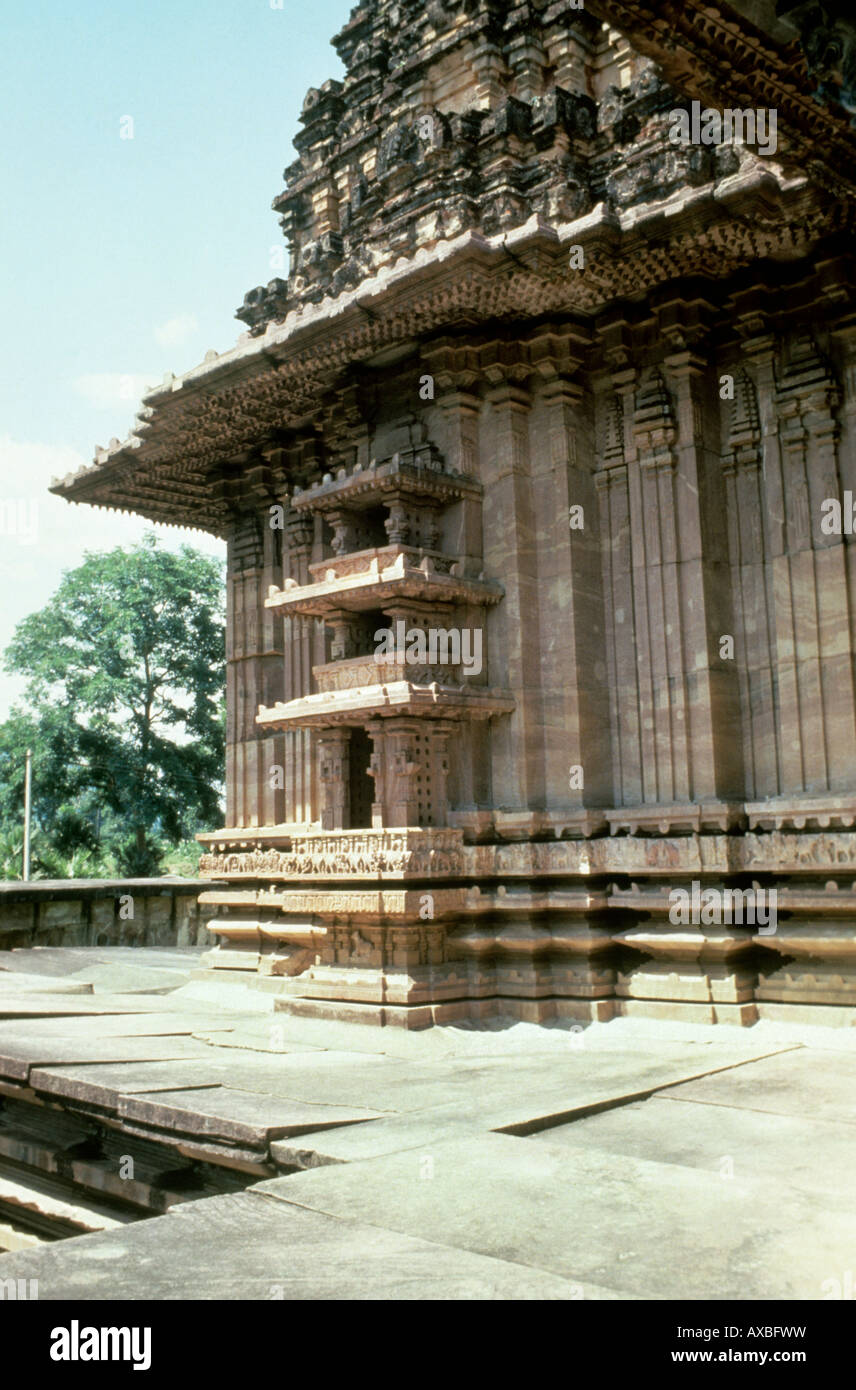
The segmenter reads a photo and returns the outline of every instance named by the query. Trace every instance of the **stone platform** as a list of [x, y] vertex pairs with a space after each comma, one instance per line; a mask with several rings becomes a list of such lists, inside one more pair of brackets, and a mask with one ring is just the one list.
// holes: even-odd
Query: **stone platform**
[[291, 1017], [273, 1010], [274, 998], [247, 988], [196, 981], [197, 951], [44, 949], [3, 953], [0, 964], [0, 1250], [0, 1294], [11, 1280], [37, 1279], [39, 1299], [815, 1299], [841, 1297], [856, 1248], [856, 1198], [852, 1178], [855, 1030], [766, 1021], [744, 1029], [626, 1018], [585, 1026], [540, 1026], [498, 1019], [483, 1027], [437, 1027], [424, 1032]]
[[216, 914], [206, 925], [219, 944], [202, 961], [210, 981], [244, 982], [256, 974], [256, 988], [278, 995], [277, 1009], [304, 1017], [420, 1028], [436, 1025], [482, 1024], [503, 1015], [528, 1023], [587, 1023], [627, 1017], [752, 1026], [760, 1020], [851, 1027], [856, 1013], [856, 799], [841, 797], [742, 806], [718, 804], [582, 812], [575, 824], [543, 813], [458, 815], [459, 827], [318, 831], [283, 826], [208, 832], [199, 872], [212, 880], [199, 905]]

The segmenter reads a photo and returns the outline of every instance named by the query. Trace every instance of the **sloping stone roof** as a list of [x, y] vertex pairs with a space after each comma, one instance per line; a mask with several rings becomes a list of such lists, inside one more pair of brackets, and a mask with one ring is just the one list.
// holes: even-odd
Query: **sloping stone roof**
[[[505, 5], [491, 0], [375, 0], [357, 8], [335, 41], [348, 75], [308, 94], [285, 193], [275, 200], [291, 250], [291, 273], [247, 294], [239, 314], [250, 327], [233, 348], [148, 392], [129, 438], [96, 451], [93, 465], [55, 483], [51, 490], [74, 501], [133, 511], [153, 519], [225, 534], [230, 516], [229, 470], [266, 466], [260, 450], [322, 423], [325, 395], [347, 370], [446, 333], [485, 323], [554, 317], [589, 322], [614, 300], [634, 301], [680, 276], [720, 280], [763, 258], [791, 261], [846, 225], [846, 205], [741, 146], [681, 146], [670, 142], [668, 111], [681, 101], [652, 65], [643, 66], [627, 87], [603, 86], [597, 101], [588, 93], [617, 44], [592, 16], [569, 3]], [[567, 252], [582, 246], [586, 269], [574, 269]]]

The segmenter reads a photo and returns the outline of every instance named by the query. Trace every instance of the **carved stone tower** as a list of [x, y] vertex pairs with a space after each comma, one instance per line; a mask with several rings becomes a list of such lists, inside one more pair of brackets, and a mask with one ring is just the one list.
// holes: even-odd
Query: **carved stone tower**
[[[411, 1026], [508, 1014], [529, 1020], [610, 1018], [622, 1013], [744, 1023], [806, 1007], [818, 1021], [856, 1018], [856, 636], [853, 531], [826, 529], [824, 503], [856, 492], [856, 333], [845, 205], [797, 166], [799, 138], [773, 156], [735, 138], [710, 144], [675, 141], [671, 112], [688, 100], [616, 30], [568, 0], [364, 0], [334, 41], [347, 75], [307, 94], [285, 191], [274, 201], [290, 252], [290, 273], [245, 295], [239, 344], [149, 394], [132, 436], [55, 489], [68, 497], [207, 529], [229, 541], [227, 826], [205, 838], [218, 944], [205, 968], [274, 991], [287, 1011]], [[776, 890], [778, 921], [731, 911]]]

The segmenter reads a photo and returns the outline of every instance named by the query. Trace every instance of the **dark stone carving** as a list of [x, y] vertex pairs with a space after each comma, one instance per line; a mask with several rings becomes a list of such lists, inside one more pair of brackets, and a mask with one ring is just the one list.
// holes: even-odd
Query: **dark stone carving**
[[810, 75], [817, 84], [815, 95], [818, 101], [828, 105], [836, 101], [852, 114], [851, 124], [856, 126], [856, 24], [852, 8], [838, 0], [824, 0], [823, 4], [814, 0], [780, 0], [776, 14], [798, 32]]
[[[546, 23], [572, 25], [590, 46], [597, 40], [597, 22], [569, 0], [545, 6], [526, 3], [509, 7], [493, 0], [437, 0], [425, 7], [411, 0], [392, 5], [376, 0], [357, 9], [335, 42], [347, 70], [344, 82], [327, 82], [306, 94], [296, 145], [300, 158], [285, 169], [286, 190], [274, 201], [291, 254], [289, 278], [249, 292], [237, 314], [255, 335], [302, 303], [315, 303], [356, 287], [379, 267], [429, 241], [452, 238], [472, 228], [494, 236], [525, 224], [534, 214], [560, 225], [584, 214], [603, 196], [624, 206], [661, 195], [683, 181], [696, 182], [711, 176], [712, 160], [707, 150], [676, 162], [663, 121], [632, 156], [629, 145], [652, 115], [668, 110], [676, 98], [652, 66], [644, 67], [626, 90], [611, 86], [599, 107], [589, 94], [550, 81], [545, 51], [537, 38]], [[472, 65], [472, 105], [463, 111], [425, 105], [420, 54], [430, 49], [433, 61], [445, 56]], [[477, 89], [483, 59], [489, 94]]]

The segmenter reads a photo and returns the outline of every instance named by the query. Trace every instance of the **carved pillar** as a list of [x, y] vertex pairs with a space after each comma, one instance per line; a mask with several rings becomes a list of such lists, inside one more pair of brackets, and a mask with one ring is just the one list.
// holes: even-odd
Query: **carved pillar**
[[745, 794], [750, 800], [775, 795], [778, 789], [775, 704], [771, 639], [772, 631], [766, 579], [767, 557], [764, 518], [761, 423], [755, 386], [744, 366], [731, 369], [734, 381], [734, 400], [726, 406], [728, 431], [722, 473], [726, 497], [726, 517], [733, 595], [735, 656], [741, 695]]
[[776, 595], [782, 753], [786, 793], [803, 792], [810, 794], [852, 787], [852, 763], [848, 753], [853, 747], [855, 699], [854, 692], [844, 537], [824, 535], [820, 530], [822, 500], [839, 492], [836, 458], [838, 387], [811, 337], [806, 334], [792, 342], [776, 393], [785, 506], [785, 552], [773, 559], [774, 591]]
[[450, 735], [459, 733], [459, 727], [452, 721], [423, 720], [411, 718], [372, 720], [365, 726], [374, 746], [368, 773], [375, 780], [375, 799], [372, 810], [372, 824], [375, 828], [444, 826], [447, 822]]
[[355, 551], [359, 548], [357, 537], [357, 520], [353, 513], [344, 508], [336, 508], [327, 510], [326, 518], [333, 529], [332, 549], [337, 556], [342, 556]]
[[[430, 363], [440, 392], [436, 402], [443, 412], [446, 434], [446, 456], [450, 466], [470, 477], [481, 479], [480, 448], [480, 420], [483, 402], [472, 392], [477, 380], [476, 372], [465, 370], [453, 371], [449, 365], [431, 358]], [[486, 808], [491, 802], [490, 749], [491, 731], [488, 721], [471, 721], [459, 730], [455, 753], [455, 804], [462, 809]], [[443, 520], [446, 550], [458, 557], [464, 575], [478, 576], [484, 569], [482, 499], [468, 495], [446, 511]], [[478, 620], [484, 624], [483, 610]], [[487, 670], [481, 679], [487, 680]]]
[[[482, 404], [473, 390], [480, 378], [476, 350], [441, 342], [423, 356], [426, 368], [433, 377], [437, 394], [436, 405], [442, 410], [445, 428], [445, 454], [450, 467], [470, 477], [481, 479], [479, 426]], [[445, 546], [461, 559], [465, 574], [478, 574], [482, 567], [482, 501], [469, 495], [447, 510], [444, 516]]]
[[449, 800], [448, 792], [450, 777], [450, 739], [457, 748], [463, 728], [459, 723], [450, 721], [431, 721], [428, 730], [428, 753], [426, 764], [429, 781], [425, 787], [428, 822], [431, 826], [446, 826]]
[[[538, 520], [540, 589], [545, 617], [545, 635], [540, 654], [540, 676], [544, 707], [544, 753], [547, 806], [559, 808], [609, 805], [612, 791], [610, 732], [603, 715], [608, 703], [599, 517], [592, 465], [592, 430], [589, 405], [580, 385], [558, 375], [546, 379], [539, 405], [547, 430], [532, 430], [541, 443], [533, 457], [533, 487]], [[571, 768], [582, 768], [583, 776], [570, 776]]]
[[387, 518], [383, 521], [390, 545], [406, 545], [411, 529], [406, 506], [399, 498], [389, 503]]
[[738, 326], [744, 333], [742, 349], [750, 364], [756, 385], [760, 432], [760, 457], [759, 504], [763, 536], [765, 601], [764, 610], [770, 661], [769, 695], [762, 675], [759, 679], [760, 717], [753, 725], [753, 759], [758, 772], [759, 795], [778, 795], [786, 785], [779, 726], [782, 692], [779, 684], [778, 611], [773, 569], [784, 550], [784, 504], [782, 472], [775, 397], [775, 338], [766, 331], [766, 316], [748, 303], [738, 315]]
[[381, 829], [385, 826], [384, 803], [386, 784], [386, 767], [384, 733], [384, 720], [376, 719], [366, 724], [366, 731], [372, 742], [372, 752], [369, 759], [368, 776], [374, 781], [374, 796], [371, 812], [371, 824], [373, 829]]
[[634, 605], [640, 721], [643, 801], [653, 803], [690, 799], [690, 785], [687, 748], [686, 698], [681, 659], [681, 634], [675, 565], [677, 557], [674, 475], [678, 460], [673, 448], [676, 432], [673, 405], [660, 371], [648, 371], [635, 395], [633, 426], [636, 457], [629, 473], [634, 590]]
[[284, 745], [282, 736], [261, 732], [254, 721], [259, 705], [273, 703], [283, 698], [283, 667], [284, 641], [282, 620], [263, 606], [269, 587], [280, 585], [282, 560], [281, 532], [270, 526], [270, 504], [275, 500], [271, 472], [267, 465], [253, 461], [243, 465], [243, 496], [256, 504], [252, 511], [236, 512], [227, 544], [227, 820], [228, 825], [257, 826], [283, 820], [284, 796], [281, 771]]
[[[288, 730], [285, 735], [285, 777], [286, 797], [285, 820], [290, 823], [307, 823], [313, 821], [317, 800], [315, 787], [316, 763], [312, 745], [314, 736], [309, 729]], [[285, 619], [285, 700], [295, 699], [311, 693], [314, 635], [312, 620], [295, 617]], [[286, 575], [301, 585], [308, 583], [311, 577], [308, 566], [312, 559], [315, 527], [312, 515], [292, 510], [286, 515], [286, 551], [284, 565]]]
[[[856, 498], [856, 313], [850, 312], [832, 329], [832, 340], [837, 350], [837, 360], [842, 391], [842, 403], [838, 413], [841, 431], [838, 452], [838, 473], [842, 511], [846, 491]], [[848, 647], [852, 658], [856, 650], [856, 547], [852, 537], [836, 538], [842, 546], [842, 559], [845, 569], [850, 615]], [[856, 770], [849, 763], [838, 770], [841, 776], [849, 778], [851, 788], [856, 780]]]
[[383, 803], [384, 825], [389, 826], [418, 826], [420, 822], [419, 790], [417, 776], [421, 779], [423, 730], [421, 721], [413, 719], [392, 719], [384, 722], [383, 736], [384, 746], [384, 792]]
[[517, 703], [513, 714], [494, 721], [492, 728], [492, 761], [493, 805], [506, 809], [535, 809], [544, 802], [543, 712], [538, 681], [531, 675], [540, 669], [542, 641], [538, 565], [538, 545], [530, 466], [528, 416], [531, 405], [530, 395], [508, 380], [502, 366], [487, 365], [488, 380], [500, 382], [487, 395], [493, 409], [493, 447], [483, 452], [485, 571], [500, 578], [505, 588], [505, 598], [487, 617], [493, 681], [511, 690]]
[[330, 655], [332, 661], [348, 659], [360, 654], [360, 644], [359, 640], [360, 622], [358, 616], [345, 610], [328, 613], [325, 618], [325, 625], [332, 629], [333, 634]]
[[[668, 579], [674, 582], [673, 597], [678, 615], [679, 642], [669, 656], [671, 672], [681, 672], [687, 701], [683, 722], [674, 710], [686, 740], [686, 791], [678, 800], [741, 799], [744, 787], [737, 662], [721, 655], [720, 641], [724, 634], [731, 634], [734, 626], [729, 577], [725, 502], [720, 463], [720, 421], [718, 405], [718, 377], [711, 359], [686, 348], [665, 358], [676, 397], [678, 432], [676, 443], [677, 468], [674, 475], [675, 567]], [[684, 744], [679, 732], [676, 742], [677, 750]], [[678, 773], [675, 786], [683, 782]]]
[[348, 829], [350, 822], [350, 765], [349, 756], [350, 728], [336, 728], [322, 731], [318, 736], [319, 777], [321, 788], [321, 825], [324, 830]]
[[628, 461], [635, 458], [635, 443], [632, 432], [636, 372], [629, 364], [629, 355], [622, 350], [612, 364], [622, 367], [611, 374], [614, 391], [608, 392], [603, 406], [601, 467], [594, 479], [598, 490], [606, 635], [606, 651], [614, 781], [612, 798], [617, 805], [637, 805], [643, 800], [642, 785], [639, 700], [637, 694], [637, 665], [634, 611], [634, 577], [631, 533]]

